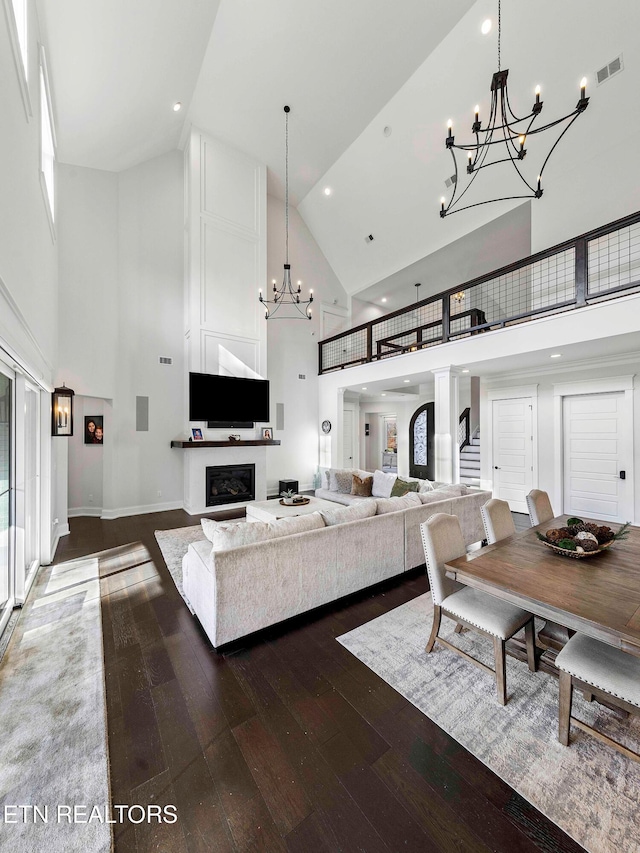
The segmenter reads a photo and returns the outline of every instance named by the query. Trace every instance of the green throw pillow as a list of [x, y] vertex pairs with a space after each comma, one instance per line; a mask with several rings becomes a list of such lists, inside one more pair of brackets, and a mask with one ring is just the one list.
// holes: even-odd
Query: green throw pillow
[[391, 497], [399, 497], [405, 495], [410, 492], [418, 492], [419, 486], [419, 482], [410, 482], [399, 477], [398, 476], [391, 492]]

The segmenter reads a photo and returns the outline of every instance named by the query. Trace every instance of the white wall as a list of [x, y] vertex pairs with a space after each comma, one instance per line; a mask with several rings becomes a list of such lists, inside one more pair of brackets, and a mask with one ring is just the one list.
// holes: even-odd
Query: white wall
[[[105, 421], [105, 442], [103, 448], [83, 448], [80, 426], [69, 448], [69, 504], [72, 509], [101, 507], [103, 518], [181, 506], [183, 495], [182, 459], [179, 451], [171, 450], [170, 441], [183, 433], [184, 415], [183, 257], [184, 187], [182, 154], [174, 151], [116, 175], [78, 167], [63, 167], [60, 188], [60, 221], [61, 357], [58, 374], [62, 378], [74, 376], [80, 392], [103, 410]], [[149, 396], [149, 432], [136, 432], [135, 424], [136, 396]], [[103, 467], [94, 455], [90, 472], [84, 470], [87, 452], [97, 450]], [[159, 355], [173, 358], [173, 365], [159, 365]]]
[[58, 171], [59, 203], [59, 267], [60, 289], [59, 296], [60, 338], [57, 374], [76, 394], [112, 398], [118, 381], [118, 311], [119, 299], [118, 276], [118, 206], [119, 178], [116, 173], [60, 164]]
[[84, 416], [102, 416], [104, 420], [105, 403], [103, 399], [80, 395], [76, 395], [74, 402], [74, 434], [68, 441], [69, 448], [68, 473], [68, 517], [81, 516], [101, 516], [103, 508], [103, 488], [104, 454], [105, 446], [109, 446], [113, 440], [110, 434], [105, 435], [105, 445], [84, 445]]
[[[297, 479], [301, 489], [310, 487], [318, 465], [318, 447], [321, 419], [318, 408], [318, 342], [320, 338], [320, 307], [322, 303], [347, 307], [346, 293], [295, 208], [290, 207], [289, 239], [292, 279], [303, 281], [303, 292], [313, 287], [315, 300], [312, 306], [312, 320], [266, 320], [268, 340], [268, 377], [270, 381], [272, 424], [275, 428], [276, 403], [284, 404], [285, 430], [274, 432], [274, 438], [281, 440], [282, 446], [267, 448], [267, 484], [269, 493], [276, 493], [279, 479], [288, 478]], [[267, 254], [268, 282], [275, 278], [280, 284], [283, 273], [285, 239], [283, 202], [273, 196], [267, 196]], [[304, 381], [298, 378], [299, 374], [305, 375]]]

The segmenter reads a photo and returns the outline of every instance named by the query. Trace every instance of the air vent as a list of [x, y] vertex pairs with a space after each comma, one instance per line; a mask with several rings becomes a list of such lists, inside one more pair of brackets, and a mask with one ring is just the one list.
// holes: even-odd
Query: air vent
[[597, 85], [601, 84], [611, 77], [621, 72], [624, 68], [622, 54], [621, 54], [603, 67], [596, 71]]
[[300, 380], [304, 380], [306, 379], [306, 375], [304, 374], [298, 374], [298, 379]]
[[159, 357], [159, 363], [161, 364], [170, 365], [174, 362], [172, 362], [172, 358], [168, 357]]
[[451, 177], [446, 179], [445, 181], [445, 185], [448, 189], [449, 188], [456, 183], [456, 176], [454, 173]]

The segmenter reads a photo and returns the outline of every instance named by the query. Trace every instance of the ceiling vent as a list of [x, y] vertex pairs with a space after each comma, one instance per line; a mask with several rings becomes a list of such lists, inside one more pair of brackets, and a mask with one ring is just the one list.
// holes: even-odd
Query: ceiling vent
[[449, 188], [456, 183], [456, 176], [454, 173], [451, 177], [446, 179], [445, 181], [445, 185], [448, 189]]
[[596, 72], [597, 85], [599, 85], [603, 83], [611, 77], [621, 72], [624, 68], [622, 54], [597, 71]]
[[172, 358], [168, 357], [159, 357], [159, 363], [162, 364], [166, 365], [170, 365], [173, 363]]
[[298, 379], [300, 380], [304, 380], [306, 379], [306, 375], [304, 374], [298, 374]]

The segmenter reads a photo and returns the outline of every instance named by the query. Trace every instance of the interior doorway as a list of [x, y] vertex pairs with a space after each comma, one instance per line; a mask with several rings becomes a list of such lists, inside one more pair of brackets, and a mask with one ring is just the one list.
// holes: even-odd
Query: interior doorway
[[515, 512], [527, 513], [526, 496], [533, 487], [534, 474], [533, 437], [533, 401], [531, 397], [494, 400], [492, 412], [493, 431], [492, 440], [493, 478], [493, 496], [508, 502], [511, 510]]
[[623, 523], [633, 517], [633, 505], [631, 497], [632, 436], [630, 423], [624, 414], [624, 392], [615, 392], [563, 397], [563, 512], [571, 515], [586, 516], [603, 520]]
[[435, 403], [431, 402], [423, 405], [415, 411], [410, 421], [409, 430], [409, 472], [410, 476], [433, 481], [435, 477], [434, 438]]

